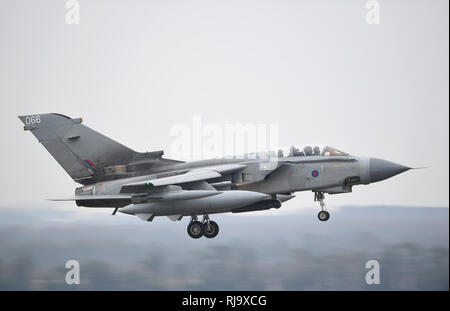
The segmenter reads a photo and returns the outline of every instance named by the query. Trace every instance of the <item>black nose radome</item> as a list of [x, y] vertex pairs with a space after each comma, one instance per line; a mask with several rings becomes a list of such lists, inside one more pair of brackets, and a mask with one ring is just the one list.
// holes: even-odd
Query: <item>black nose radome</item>
[[411, 168], [392, 162], [386, 160], [375, 158], [370, 158], [369, 165], [369, 169], [370, 181], [371, 183], [380, 181], [394, 176], [411, 169]]

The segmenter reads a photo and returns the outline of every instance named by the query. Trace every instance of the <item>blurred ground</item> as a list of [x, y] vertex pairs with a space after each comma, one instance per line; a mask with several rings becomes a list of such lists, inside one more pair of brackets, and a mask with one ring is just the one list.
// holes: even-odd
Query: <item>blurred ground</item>
[[[175, 224], [165, 217], [157, 218], [150, 224], [128, 215], [109, 216], [110, 210], [95, 210], [65, 205], [57, 208], [21, 207], [0, 207], [0, 290], [449, 290], [449, 208], [383, 206], [351, 206], [332, 209], [329, 223], [320, 223], [316, 217], [317, 209], [307, 209], [301, 212], [283, 213], [282, 209], [275, 215], [264, 212], [236, 215], [214, 215], [213, 219], [219, 223], [221, 231], [216, 239], [193, 240], [186, 235], [187, 218]], [[79, 260], [82, 284], [69, 286], [65, 282], [65, 262], [71, 259]], [[367, 285], [365, 281], [365, 263], [372, 259], [379, 260], [381, 269], [381, 285]]]

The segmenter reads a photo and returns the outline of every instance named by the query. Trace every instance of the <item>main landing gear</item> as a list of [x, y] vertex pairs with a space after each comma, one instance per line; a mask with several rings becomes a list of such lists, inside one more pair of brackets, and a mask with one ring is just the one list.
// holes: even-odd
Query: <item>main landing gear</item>
[[202, 222], [198, 221], [197, 217], [196, 215], [192, 216], [189, 224], [187, 228], [188, 235], [192, 238], [197, 239], [203, 236], [204, 236], [208, 238], [212, 238], [216, 237], [219, 232], [219, 227], [217, 223], [209, 219], [209, 214], [208, 216], [207, 214], [203, 216]]
[[320, 221], [326, 221], [330, 218], [330, 214], [329, 213], [326, 209], [326, 206], [324, 202], [325, 196], [323, 192], [315, 192], [315, 194], [314, 201], [318, 201], [320, 205], [322, 210], [318, 213], [318, 217]]

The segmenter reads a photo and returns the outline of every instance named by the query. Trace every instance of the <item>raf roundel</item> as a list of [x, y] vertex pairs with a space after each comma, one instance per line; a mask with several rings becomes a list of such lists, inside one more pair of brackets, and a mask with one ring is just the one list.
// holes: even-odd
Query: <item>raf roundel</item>
[[314, 177], [318, 177], [319, 175], [319, 174], [318, 170], [313, 170], [312, 173], [313, 178]]

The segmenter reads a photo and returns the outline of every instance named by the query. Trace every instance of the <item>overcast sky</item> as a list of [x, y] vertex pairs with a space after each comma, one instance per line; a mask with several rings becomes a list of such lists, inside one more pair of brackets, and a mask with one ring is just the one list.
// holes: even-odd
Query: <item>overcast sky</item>
[[[17, 115], [51, 112], [58, 112], [73, 117], [83, 117], [85, 124], [138, 151], [168, 149], [173, 139], [169, 133], [174, 124], [192, 124], [194, 116], [200, 116], [204, 123], [223, 125], [231, 123], [279, 124], [279, 144], [285, 145], [315, 142], [327, 144], [352, 154], [379, 157], [413, 167], [428, 166], [427, 170], [410, 171], [381, 183], [353, 188], [355, 193], [328, 197], [328, 206], [376, 204], [427, 206], [448, 206], [449, 198], [449, 64], [448, 1], [380, 1], [380, 25], [367, 25], [365, 0], [330, 1], [221, 1], [213, 0], [191, 1], [120, 1], [80, 0], [80, 25], [68, 25], [65, 21], [65, 1], [0, 0], [0, 131], [2, 146], [1, 204], [42, 203], [45, 198], [72, 194], [76, 185], [29, 132], [24, 132]], [[299, 206], [312, 204], [313, 195], [305, 192], [288, 204]]]

